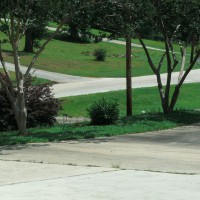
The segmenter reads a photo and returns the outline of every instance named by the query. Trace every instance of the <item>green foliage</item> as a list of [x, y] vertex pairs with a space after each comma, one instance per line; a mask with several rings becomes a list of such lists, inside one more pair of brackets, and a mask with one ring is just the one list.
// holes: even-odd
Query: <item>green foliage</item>
[[94, 50], [93, 55], [94, 55], [96, 60], [99, 61], [105, 61], [107, 50], [104, 48], [99, 48]]
[[106, 125], [115, 123], [119, 117], [119, 106], [118, 101], [113, 99], [111, 100], [107, 99], [103, 97], [102, 98], [92, 104], [91, 107], [88, 108], [88, 112], [91, 119], [91, 123], [94, 125]]

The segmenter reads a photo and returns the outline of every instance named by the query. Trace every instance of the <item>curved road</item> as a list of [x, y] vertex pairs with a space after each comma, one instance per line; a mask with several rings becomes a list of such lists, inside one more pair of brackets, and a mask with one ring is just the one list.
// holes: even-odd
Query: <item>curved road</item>
[[[70, 96], [74, 96], [88, 94], [98, 93], [112, 91], [122, 90], [126, 88], [126, 82], [125, 78], [97, 78], [83, 77], [68, 75], [40, 70], [32, 69], [31, 73], [37, 77], [46, 79], [57, 82], [58, 84], [53, 85], [53, 92], [57, 98]], [[132, 77], [132, 88], [137, 88], [150, 87], [157, 86], [156, 77], [155, 75], [148, 75], [150, 76]], [[191, 71], [186, 80], [185, 83], [193, 83], [200, 82], [200, 69], [196, 69]], [[172, 84], [176, 84], [178, 79], [178, 72], [174, 72], [172, 79]], [[9, 71], [14, 71], [14, 65], [10, 63], [5, 63]], [[163, 83], [165, 83], [167, 78], [166, 74], [162, 74]], [[26, 67], [21, 66], [23, 72], [26, 72]]]

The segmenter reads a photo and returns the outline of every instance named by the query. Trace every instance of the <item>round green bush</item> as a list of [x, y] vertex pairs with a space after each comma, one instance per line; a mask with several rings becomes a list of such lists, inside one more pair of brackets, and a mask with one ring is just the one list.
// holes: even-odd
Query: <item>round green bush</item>
[[104, 97], [102, 97], [102, 98], [95, 102], [88, 108], [88, 112], [91, 119], [91, 124], [94, 125], [106, 125], [113, 124], [118, 120], [119, 116], [119, 105], [117, 100], [111, 99], [112, 100], [107, 99]]

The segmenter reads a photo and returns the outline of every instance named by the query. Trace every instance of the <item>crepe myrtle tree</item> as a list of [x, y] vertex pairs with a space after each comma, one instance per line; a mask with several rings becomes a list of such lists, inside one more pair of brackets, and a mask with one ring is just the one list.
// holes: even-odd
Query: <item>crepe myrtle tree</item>
[[[11, 105], [17, 124], [18, 129], [20, 134], [23, 135], [27, 134], [27, 110], [25, 100], [24, 84], [31, 70], [37, 59], [44, 49], [54, 36], [71, 17], [71, 13], [66, 13], [56, 30], [41, 46], [38, 50], [34, 55], [27, 68], [26, 72], [23, 74], [21, 69], [19, 51], [19, 46], [20, 42], [26, 31], [31, 22], [30, 17], [31, 12], [36, 0], [5, 0], [0, 2], [0, 23], [1, 31], [7, 35], [8, 41], [11, 45], [12, 49], [13, 60], [15, 69], [16, 85], [13, 85], [7, 67], [4, 57], [2, 46], [6, 41], [1, 39], [0, 44], [0, 61], [4, 71], [0, 73], [0, 79], [1, 87], [3, 87], [6, 93], [8, 99]], [[5, 75], [7, 80], [6, 82], [4, 79]], [[75, 12], [72, 9], [71, 12]]]
[[[190, 1], [192, 0], [150, 0], [146, 1], [149, 5], [148, 10], [144, 10], [143, 15], [144, 13], [144, 24], [151, 24], [152, 28], [162, 35], [165, 45], [165, 51], [161, 57], [158, 65], [156, 65], [146, 45], [142, 38], [143, 27], [139, 27], [137, 31], [140, 42], [146, 54], [149, 65], [156, 76], [157, 80], [159, 93], [162, 105], [162, 109], [165, 114], [173, 112], [179, 96], [181, 88], [185, 80], [190, 72], [194, 67], [196, 62], [200, 55], [200, 51], [197, 47], [197, 43], [200, 33], [200, 2], [197, 0]], [[172, 76], [174, 72], [179, 67], [179, 75], [177, 79], [177, 82], [173, 91], [171, 87], [172, 83]], [[167, 81], [165, 86], [161, 77], [161, 68], [166, 66], [167, 76]], [[180, 53], [174, 51], [174, 44], [178, 43], [180, 46]], [[187, 47], [190, 46], [191, 50], [190, 52], [187, 52]], [[177, 54], [181, 55], [181, 59], [178, 59]], [[186, 62], [187, 58], [190, 61]], [[145, 22], [145, 16], [147, 17]], [[164, 64], [164, 59], [166, 61]]]

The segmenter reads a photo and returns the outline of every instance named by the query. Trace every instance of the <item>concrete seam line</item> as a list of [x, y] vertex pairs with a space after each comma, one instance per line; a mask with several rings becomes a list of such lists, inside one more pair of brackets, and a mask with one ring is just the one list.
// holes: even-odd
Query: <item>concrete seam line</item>
[[[181, 175], [196, 176], [200, 175], [200, 173], [192, 172], [183, 172], [163, 171], [147, 169], [139, 169], [135, 168], [135, 169], [116, 168], [111, 167], [110, 169], [114, 169], [109, 171], [96, 172], [98, 173], [96, 174], [101, 173], [111, 172], [122, 171], [134, 171], [141, 172], [158, 173], [168, 174], [177, 175]], [[8, 160], [0, 159], [0, 161], [9, 162], [13, 162], [28, 163], [35, 164], [52, 165], [70, 166], [73, 167], [91, 167], [96, 168], [94, 167], [102, 168], [106, 168], [102, 166], [90, 165], [79, 165], [75, 164], [73, 165], [72, 163], [66, 164], [61, 164], [55, 163], [35, 161], [28, 161], [12, 160]], [[62, 178], [68, 178], [66, 177], [59, 177]], [[85, 175], [90, 175], [88, 174], [82, 174]], [[2, 186], [1, 184], [0, 186]]]
[[32, 183], [41, 182], [54, 180], [63, 179], [78, 177], [86, 176], [90, 175], [94, 175], [106, 173], [120, 171], [122, 170], [114, 170], [108, 171], [110, 170], [106, 171], [104, 169], [104, 171], [92, 173], [88, 173], [76, 175], [69, 176], [63, 177], [58, 177], [54, 178], [46, 179], [31, 181], [22, 182], [12, 183], [7, 184], [3, 185], [0, 185], [0, 187], [9, 186], [23, 184]]

